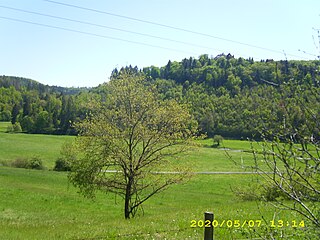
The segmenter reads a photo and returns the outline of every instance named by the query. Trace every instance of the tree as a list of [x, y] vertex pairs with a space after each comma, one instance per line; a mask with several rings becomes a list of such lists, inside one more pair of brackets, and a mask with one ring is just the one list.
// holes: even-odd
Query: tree
[[[46, 111], [41, 111], [36, 118], [36, 119], [33, 125], [33, 129], [35, 133], [46, 133], [51, 131], [52, 127], [52, 125], [49, 113]], [[28, 125], [30, 123], [29, 121]]]
[[13, 124], [14, 124], [18, 121], [17, 120], [19, 113], [20, 108], [18, 104], [14, 104], [13, 109], [12, 107], [11, 117], [12, 115], [11, 122]]
[[[293, 211], [305, 217], [311, 223], [306, 237], [314, 238], [320, 234], [320, 209], [319, 205], [320, 199], [320, 111], [314, 111], [309, 107], [316, 105], [319, 110], [320, 93], [318, 89], [310, 85], [301, 86], [294, 84], [285, 87], [282, 96], [288, 93], [292, 95], [293, 99], [284, 99], [283, 108], [287, 117], [280, 128], [278, 132], [271, 132], [265, 129], [263, 133], [264, 139], [260, 149], [253, 148], [253, 151], [255, 163], [254, 168], [264, 179], [262, 186], [275, 188], [277, 193], [272, 200], [275, 201], [274, 205], [281, 209]], [[299, 110], [304, 118], [297, 122], [295, 114], [292, 110], [292, 106]], [[284, 199], [278, 197], [283, 195]]]
[[144, 77], [140, 75], [129, 75], [123, 72], [116, 79], [112, 79], [107, 85], [109, 93], [106, 102], [95, 103], [96, 107], [86, 119], [75, 125], [80, 135], [65, 154], [71, 168], [69, 179], [86, 197], [94, 197], [96, 190], [115, 193], [124, 199], [124, 214], [126, 219], [133, 217], [144, 202], [154, 195], [165, 189], [170, 185], [181, 181], [184, 175], [180, 174], [174, 175], [157, 174], [156, 170], [168, 171], [170, 164], [170, 157], [186, 149], [186, 142], [192, 138], [197, 127], [185, 106], [180, 105], [174, 100], [161, 100], [154, 86], [146, 82]]
[[223, 140], [223, 137], [220, 135], [214, 135], [213, 142], [217, 145], [215, 146], [220, 146], [220, 144]]

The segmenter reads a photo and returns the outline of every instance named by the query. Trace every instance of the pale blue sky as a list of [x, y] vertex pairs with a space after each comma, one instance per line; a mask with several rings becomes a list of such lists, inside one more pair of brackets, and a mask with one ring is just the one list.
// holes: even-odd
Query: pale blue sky
[[[246, 45], [210, 37], [203, 36], [99, 13], [57, 4], [41, 0], [0, 0], [0, 17], [10, 18], [95, 34], [103, 37], [88, 35], [0, 18], [0, 75], [20, 76], [30, 78], [45, 84], [63, 86], [95, 86], [108, 80], [113, 68], [131, 64], [140, 68], [153, 65], [162, 67], [170, 60], [180, 61], [184, 58], [197, 57], [202, 54], [208, 54], [214, 56], [221, 53], [231, 53], [238, 57], [252, 57], [256, 60], [272, 58], [276, 60], [285, 59], [284, 51], [289, 59], [315, 59], [315, 57], [297, 50], [300, 49], [312, 54], [318, 54], [311, 36], [317, 37], [317, 32], [311, 28], [320, 28], [320, 0], [175, 0], [64, 0], [53, 0], [62, 3], [69, 4], [171, 26], [248, 44]], [[97, 27], [28, 13], [10, 9], [8, 7], [103, 25], [110, 28]], [[147, 34], [193, 44], [193, 46], [114, 30], [110, 29], [115, 28]], [[105, 37], [110, 37], [163, 47], [159, 48], [111, 39]], [[253, 45], [270, 49], [264, 50], [247, 45]]]

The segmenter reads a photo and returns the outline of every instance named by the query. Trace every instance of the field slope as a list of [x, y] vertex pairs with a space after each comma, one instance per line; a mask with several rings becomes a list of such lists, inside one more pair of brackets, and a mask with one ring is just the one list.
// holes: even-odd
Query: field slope
[[[238, 187], [251, 185], [255, 175], [232, 174], [228, 175], [197, 175], [187, 182], [173, 186], [166, 191], [155, 196], [145, 203], [143, 212], [141, 211], [136, 218], [129, 220], [124, 220], [122, 199], [111, 194], [105, 194], [99, 193], [94, 201], [82, 197], [73, 186], [68, 183], [67, 173], [48, 171], [54, 166], [54, 161], [59, 155], [60, 147], [73, 137], [59, 136], [16, 134], [4, 133], [4, 124], [2, 124], [0, 135], [0, 160], [9, 162], [17, 157], [38, 155], [43, 159], [48, 170], [41, 171], [15, 168], [0, 166], [0, 233], [1, 239], [203, 239], [203, 227], [191, 227], [193, 220], [202, 220], [205, 211], [212, 211], [219, 222], [230, 220], [243, 222], [251, 220], [256, 221], [262, 220], [262, 216], [268, 221], [259, 227], [251, 228], [243, 227], [237, 228], [224, 226], [215, 228], [215, 239], [246, 239], [250, 231], [262, 231], [274, 217], [274, 209], [263, 202], [247, 201], [239, 200], [231, 190]], [[246, 171], [233, 163], [226, 155], [225, 150], [210, 148], [211, 140], [204, 140], [199, 142], [199, 146], [194, 146], [190, 152], [179, 157], [179, 162], [193, 166], [194, 171]], [[243, 141], [235, 141], [227, 140], [223, 142], [225, 148], [230, 148], [229, 153], [235, 158], [249, 164], [251, 160], [250, 154], [240, 151], [250, 149], [250, 143]], [[300, 217], [288, 212], [277, 212], [276, 219], [301, 221]], [[279, 232], [292, 232], [292, 228], [279, 229]]]

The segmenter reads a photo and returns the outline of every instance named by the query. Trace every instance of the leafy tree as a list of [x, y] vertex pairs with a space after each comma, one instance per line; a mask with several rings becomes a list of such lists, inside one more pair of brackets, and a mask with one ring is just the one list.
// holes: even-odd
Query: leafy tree
[[24, 116], [21, 121], [21, 126], [23, 131], [31, 133], [32, 131], [33, 133], [34, 123], [33, 119], [29, 116]]
[[220, 135], [214, 135], [213, 141], [216, 145], [217, 143], [217, 146], [220, 146], [220, 144], [223, 140], [223, 137]]
[[10, 121], [11, 119], [11, 112], [9, 110], [5, 110], [1, 112], [0, 113], [0, 121]]
[[45, 132], [45, 129], [48, 128], [49, 128], [49, 113], [46, 111], [41, 111], [38, 115], [35, 121], [34, 126], [34, 131], [37, 133], [41, 133]]
[[76, 117], [76, 107], [74, 103], [74, 96], [64, 95], [62, 97], [62, 102], [60, 118], [60, 128], [62, 133], [66, 134], [70, 134], [74, 133], [74, 131], [72, 127], [72, 123], [75, 121]]
[[71, 169], [67, 162], [64, 158], [61, 157], [59, 158], [55, 161], [55, 165], [53, 169], [55, 171], [70, 171]]
[[154, 86], [146, 83], [144, 77], [128, 75], [122, 72], [116, 79], [112, 79], [107, 85], [110, 93], [106, 102], [101, 102], [87, 118], [76, 125], [79, 135], [73, 144], [64, 154], [70, 165], [72, 171], [69, 176], [70, 181], [86, 196], [93, 197], [96, 190], [115, 193], [124, 199], [124, 215], [126, 219], [134, 217], [137, 211], [146, 200], [169, 186], [182, 180], [183, 175], [171, 175], [155, 174], [157, 170], [168, 170], [169, 166], [168, 162], [171, 156], [185, 150], [185, 144], [194, 134], [196, 126], [185, 106], [180, 105], [174, 100], [161, 100]]
[[13, 124], [15, 124], [17, 120], [19, 113], [20, 108], [18, 104], [14, 104], [13, 109], [12, 107], [11, 117], [12, 115], [11, 122]]
[[[320, 164], [320, 112], [312, 110], [309, 106], [314, 105], [319, 109], [320, 94], [319, 90], [311, 86], [305, 89], [302, 88], [298, 85], [294, 84], [289, 87], [287, 85], [281, 97], [284, 97], [283, 108], [286, 118], [282, 125], [277, 132], [271, 131], [264, 129], [263, 133], [264, 139], [260, 149], [253, 148], [255, 164], [253, 167], [264, 179], [263, 186], [271, 186], [287, 199], [293, 200], [291, 201], [286, 201], [280, 198], [275, 198], [273, 204], [281, 209], [293, 211], [305, 217], [311, 223], [308, 231], [305, 237], [311, 239], [319, 235], [320, 231]], [[292, 110], [293, 106], [300, 111], [303, 117], [297, 123], [296, 114]], [[291, 100], [283, 96], [289, 91], [296, 96], [292, 105]], [[308, 94], [308, 98], [303, 97], [306, 91]], [[312, 104], [308, 104], [311, 99]]]

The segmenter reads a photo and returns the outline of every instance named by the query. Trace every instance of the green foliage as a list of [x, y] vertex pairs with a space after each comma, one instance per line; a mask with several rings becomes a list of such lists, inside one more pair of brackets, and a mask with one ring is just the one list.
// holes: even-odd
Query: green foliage
[[5, 133], [7, 126], [12, 124], [10, 123], [0, 122], [0, 161], [8, 164], [18, 158], [25, 158], [30, 159], [35, 155], [40, 156], [43, 161], [43, 165], [48, 169], [53, 169], [56, 159], [60, 156], [60, 152], [61, 146], [65, 145], [65, 142], [71, 141], [75, 138], [72, 136], [60, 136], [52, 135], [28, 134], [24, 134], [20, 133], [12, 134]]
[[244, 185], [235, 187], [232, 187], [232, 190], [236, 196], [240, 199], [244, 201], [264, 201], [271, 202], [283, 200], [283, 199], [288, 200], [289, 198], [275, 186], [267, 183], [268, 182], [262, 182], [260, 183], [255, 181], [251, 181], [248, 185]]
[[55, 165], [53, 169], [55, 171], [70, 171], [71, 169], [71, 168], [68, 163], [64, 158], [61, 157], [59, 158], [55, 161]]
[[[166, 100], [173, 99], [181, 103], [185, 103], [197, 122], [199, 134], [203, 133], [211, 137], [216, 134], [226, 137], [241, 139], [251, 138], [262, 139], [259, 130], [268, 129], [271, 135], [280, 131], [285, 122], [294, 124], [300, 127], [307, 127], [304, 123], [306, 119], [303, 113], [303, 108], [299, 102], [303, 102], [313, 112], [317, 112], [320, 103], [314, 99], [312, 92], [319, 91], [320, 75], [320, 61], [262, 61], [256, 62], [252, 59], [236, 58], [230, 54], [223, 54], [213, 57], [204, 54], [196, 58], [186, 58], [181, 61], [170, 61], [163, 67], [146, 67], [140, 70], [136, 67], [128, 66], [112, 71], [112, 78], [116, 78], [124, 72], [139, 76], [146, 74], [146, 85], [155, 85], [160, 93], [160, 97]], [[73, 123], [83, 119], [94, 109], [86, 103], [94, 101], [107, 101], [110, 92], [104, 84], [92, 89], [73, 89], [45, 86], [29, 79], [0, 76], [0, 121], [20, 122], [24, 132], [33, 133], [66, 134], [75, 135], [76, 133]], [[293, 93], [292, 83], [304, 90], [298, 95]]]
[[33, 132], [34, 122], [34, 121], [31, 117], [27, 115], [26, 117], [25, 115], [21, 121], [21, 126], [23, 130], [30, 133]]
[[19, 122], [15, 122], [17, 123], [13, 124], [13, 131], [16, 132], [22, 132], [22, 130], [21, 126]]
[[[133, 217], [140, 205], [155, 194], [165, 189], [169, 185], [179, 181], [184, 175], [170, 176], [159, 175], [151, 173], [156, 169], [168, 165], [168, 158], [182, 151], [186, 147], [185, 143], [194, 136], [197, 124], [193, 120], [185, 105], [180, 104], [174, 99], [162, 100], [156, 89], [153, 85], [148, 85], [145, 78], [138, 74], [131, 74], [123, 73], [116, 78], [111, 80], [108, 86], [110, 93], [106, 102], [95, 102], [95, 107], [90, 115], [84, 120], [75, 125], [80, 135], [65, 155], [70, 163], [72, 171], [69, 176], [70, 181], [79, 188], [85, 196], [93, 197], [96, 189], [117, 194], [125, 199], [125, 218]], [[115, 173], [104, 173], [107, 169], [123, 171], [123, 174]]]
[[1, 112], [0, 113], [0, 121], [10, 121], [11, 119], [11, 112], [9, 110], [5, 110]]
[[213, 140], [214, 144], [217, 144], [215, 145], [220, 146], [220, 142], [221, 144], [224, 139], [221, 135], [214, 135]]
[[[84, 198], [77, 193], [77, 189], [68, 184], [66, 173], [51, 171], [31, 171], [23, 169], [0, 167], [1, 194], [0, 205], [0, 235], [2, 239], [24, 239], [28, 240], [41, 239], [140, 239], [174, 239], [178, 240], [193, 239], [203, 239], [203, 228], [198, 227], [194, 228], [190, 227], [191, 220], [203, 220], [203, 211], [213, 211], [217, 220], [238, 220], [242, 222], [246, 220], [259, 220], [263, 215], [267, 222], [262, 222], [260, 227], [250, 228], [246, 226], [242, 228], [216, 227], [214, 233], [215, 239], [257, 239], [276, 214], [275, 222], [279, 219], [299, 222], [304, 219], [285, 210], [275, 214], [273, 207], [260, 202], [244, 201], [238, 201], [230, 190], [230, 186], [237, 186], [249, 183], [252, 176], [244, 175], [197, 175], [185, 184], [175, 185], [146, 202], [144, 209], [144, 214], [137, 215], [136, 218], [125, 221], [121, 218], [122, 207], [119, 203], [119, 198], [115, 198], [113, 194], [97, 194], [94, 202]], [[276, 238], [283, 232], [283, 239], [308, 239], [300, 235], [310, 231], [308, 221], [305, 228], [297, 228], [285, 227], [272, 229], [278, 231]], [[222, 160], [217, 165], [222, 166], [226, 161]], [[211, 162], [210, 167], [214, 167], [217, 163]], [[318, 239], [315, 234], [313, 239]], [[209, 149], [213, 151], [219, 150]]]
[[7, 132], [10, 133], [17, 133], [22, 132], [22, 130], [21, 126], [19, 122], [15, 122], [14, 124], [11, 124], [7, 126]]
[[25, 158], [18, 158], [11, 162], [10, 166], [18, 168], [34, 169], [39, 170], [43, 170], [44, 168], [41, 158], [38, 156], [34, 156], [29, 159]]
[[42, 160], [39, 156], [35, 156], [31, 158], [30, 158], [28, 162], [28, 168], [33, 169], [39, 170], [43, 170], [44, 168]]
[[[272, 128], [268, 128], [262, 129], [264, 140], [260, 146], [260, 155], [255, 147], [252, 149], [255, 162], [254, 169], [261, 172], [263, 178], [271, 188], [265, 197], [275, 201], [274, 205], [281, 209], [285, 209], [294, 211], [301, 216], [306, 217], [311, 223], [310, 230], [319, 233], [320, 225], [319, 206], [319, 195], [320, 183], [319, 179], [320, 167], [319, 143], [320, 135], [320, 112], [314, 108], [315, 104], [319, 110], [319, 89], [311, 85], [299, 85], [293, 82], [289, 82], [286, 86], [280, 86], [280, 92], [282, 101], [280, 106], [283, 117], [283, 123], [279, 126], [277, 131]], [[285, 202], [278, 198], [280, 196], [293, 201], [291, 202]], [[310, 237], [309, 231], [304, 237]]]
[[[87, 112], [83, 112], [87, 109], [76, 106], [74, 103], [77, 97], [75, 94], [81, 92], [81, 98], [88, 93], [88, 89], [84, 88], [80, 89], [56, 87], [54, 86], [46, 86], [35, 81], [23, 78], [0, 76], [0, 121], [10, 121], [14, 124], [19, 121], [24, 132], [31, 133], [36, 133], [75, 134], [75, 133], [70, 124], [75, 121], [77, 116], [82, 119]], [[98, 94], [90, 94], [94, 96]]]
[[15, 159], [14, 161], [12, 161], [10, 165], [13, 167], [18, 168], [28, 168], [29, 163], [28, 159], [24, 158], [19, 158]]

